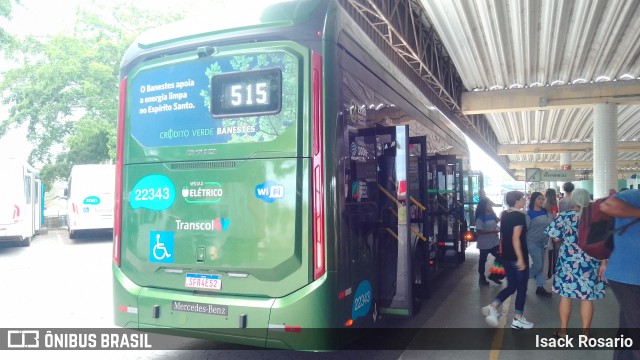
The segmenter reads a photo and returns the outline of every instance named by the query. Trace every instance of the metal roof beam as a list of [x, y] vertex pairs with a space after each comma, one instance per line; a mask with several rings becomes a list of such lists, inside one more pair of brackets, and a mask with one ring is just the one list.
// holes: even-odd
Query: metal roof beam
[[463, 92], [461, 99], [462, 112], [467, 115], [509, 112], [582, 107], [590, 106], [601, 103], [615, 103], [625, 105], [640, 104], [640, 80], [622, 80], [594, 83], [550, 86], [503, 90]]
[[[511, 162], [509, 167], [513, 170], [520, 170], [528, 168], [553, 169], [559, 169], [560, 165], [559, 161], [538, 161], [534, 162]], [[617, 166], [619, 171], [630, 168], [633, 169], [637, 169], [634, 171], [640, 171], [640, 161], [636, 160], [629, 160], [621, 161], [617, 161]], [[571, 166], [574, 170], [578, 171], [584, 169], [593, 169], [593, 161], [572, 161]]]
[[[355, 21], [363, 27], [361, 19], [366, 23], [367, 27], [375, 32], [415, 74], [426, 88], [424, 93], [436, 108], [506, 170], [509, 161], [507, 157], [496, 156], [495, 150], [499, 142], [493, 129], [484, 115], [465, 115], [460, 109], [460, 99], [464, 90], [464, 86], [456, 69], [438, 35], [430, 25], [420, 0], [339, 0], [345, 7], [353, 9], [361, 17]], [[371, 32], [364, 30], [371, 36]]]
[[[500, 155], [514, 155], [537, 154], [549, 154], [570, 153], [589, 152], [593, 151], [593, 142], [573, 142], [571, 143], [557, 143], [535, 144], [509, 145], [498, 145], [497, 154]], [[617, 148], [618, 152], [640, 152], [640, 142], [624, 141], [619, 141]]]
[[[638, 169], [618, 169], [618, 179], [623, 180], [629, 177], [629, 174], [638, 173]], [[514, 171], [513, 177], [519, 181], [526, 181], [526, 174], [524, 169], [522, 170], [518, 170]], [[580, 171], [576, 171], [576, 181], [583, 179], [592, 179], [592, 172], [588, 170], [587, 175]]]

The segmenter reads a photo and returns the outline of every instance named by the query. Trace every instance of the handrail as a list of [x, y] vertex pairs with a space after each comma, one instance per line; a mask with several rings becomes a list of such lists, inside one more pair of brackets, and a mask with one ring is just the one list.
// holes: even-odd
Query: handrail
[[396, 198], [380, 185], [378, 183], [378, 187], [383, 193], [384, 194], [398, 206], [400, 206], [402, 205]]
[[399, 240], [399, 239], [397, 235], [398, 234], [396, 234], [389, 228], [385, 228], [390, 235], [394, 237], [398, 242]]
[[412, 227], [410, 227], [411, 231], [423, 241], [427, 241], [428, 239], [423, 235], [415, 229]]
[[425, 211], [426, 209], [426, 207], [424, 206], [411, 196], [410, 197], [410, 201], [414, 204], [420, 208], [420, 210]]

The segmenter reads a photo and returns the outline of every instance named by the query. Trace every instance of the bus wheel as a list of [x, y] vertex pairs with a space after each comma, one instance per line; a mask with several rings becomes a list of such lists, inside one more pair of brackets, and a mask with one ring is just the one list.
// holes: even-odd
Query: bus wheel
[[465, 262], [466, 258], [466, 252], [464, 248], [462, 251], [458, 253], [458, 263], [462, 263]]
[[468, 246], [468, 244], [464, 238], [464, 236], [462, 236], [459, 240], [460, 243], [458, 244], [461, 250], [457, 255], [458, 257], [458, 263], [462, 263], [465, 262], [466, 258], [466, 249]]
[[25, 237], [20, 241], [20, 245], [24, 247], [29, 247], [31, 244], [32, 238], [30, 237]]
[[429, 287], [430, 277], [429, 272], [428, 249], [424, 243], [417, 243], [414, 252], [412, 264], [412, 274], [413, 280], [412, 282], [413, 286], [412, 290], [414, 297], [420, 299], [429, 298]]

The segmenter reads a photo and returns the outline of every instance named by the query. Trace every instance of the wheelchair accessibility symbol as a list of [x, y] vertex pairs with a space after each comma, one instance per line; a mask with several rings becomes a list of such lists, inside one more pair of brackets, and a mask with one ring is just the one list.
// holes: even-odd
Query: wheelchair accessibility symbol
[[173, 263], [174, 253], [174, 232], [150, 232], [150, 248], [149, 261], [152, 262], [169, 263]]

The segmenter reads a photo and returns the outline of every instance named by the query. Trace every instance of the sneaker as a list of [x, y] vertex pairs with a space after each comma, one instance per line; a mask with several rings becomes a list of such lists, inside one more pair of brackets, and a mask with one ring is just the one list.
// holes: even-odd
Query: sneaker
[[518, 319], [514, 318], [512, 322], [511, 327], [515, 329], [530, 329], [534, 326], [532, 322], [528, 321], [525, 317], [522, 317]]
[[547, 297], [551, 297], [552, 295], [552, 293], [548, 291], [547, 292], [545, 288], [540, 286], [536, 288], [536, 295]]
[[482, 308], [482, 313], [485, 317], [487, 324], [493, 327], [497, 327], [499, 322], [498, 319], [499, 315], [497, 310], [490, 304]]
[[479, 284], [482, 285], [488, 286], [489, 284], [489, 283], [483, 274], [479, 278]]

